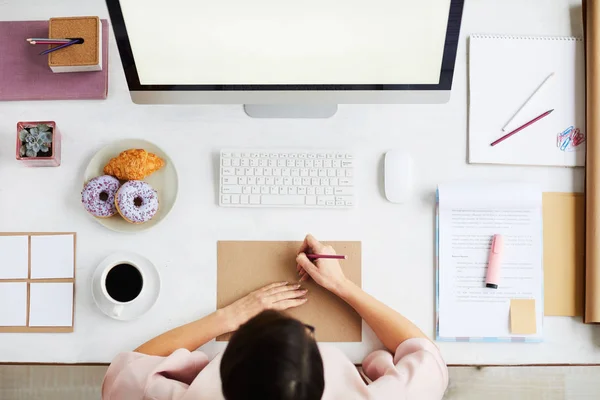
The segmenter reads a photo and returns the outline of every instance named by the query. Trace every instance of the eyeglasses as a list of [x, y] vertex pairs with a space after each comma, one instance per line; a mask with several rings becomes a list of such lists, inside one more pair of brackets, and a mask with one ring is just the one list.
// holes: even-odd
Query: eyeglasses
[[305, 324], [304, 325], [305, 327], [308, 331], [310, 335], [314, 338], [315, 334], [315, 327], [311, 325]]

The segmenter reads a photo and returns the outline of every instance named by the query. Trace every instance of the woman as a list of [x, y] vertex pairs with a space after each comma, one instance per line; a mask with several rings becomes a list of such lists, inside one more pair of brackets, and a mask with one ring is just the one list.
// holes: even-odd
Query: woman
[[[441, 399], [448, 382], [447, 369], [438, 349], [415, 325], [395, 311], [380, 302], [346, 279], [337, 260], [320, 259], [313, 263], [306, 257], [306, 253], [335, 254], [334, 249], [319, 242], [308, 234], [299, 252], [297, 259], [300, 282], [310, 278], [351, 305], [372, 329], [387, 349], [373, 352], [362, 363], [365, 381], [351, 362], [335, 347], [317, 344], [313, 337], [314, 328], [279, 313], [284, 310], [300, 306], [306, 302], [306, 291], [296, 284], [274, 283], [252, 293], [234, 303], [199, 320], [172, 330], [157, 337], [142, 345], [133, 352], [118, 355], [109, 368], [103, 384], [102, 393], [104, 400], [131, 400], [144, 399], [161, 400], [246, 399], [269, 400], [364, 399]], [[225, 352], [211, 361], [202, 353], [194, 350], [218, 336], [236, 330]]]

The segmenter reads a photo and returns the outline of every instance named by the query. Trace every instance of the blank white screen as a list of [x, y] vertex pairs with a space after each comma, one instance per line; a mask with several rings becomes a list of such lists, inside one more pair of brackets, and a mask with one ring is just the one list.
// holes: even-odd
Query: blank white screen
[[439, 80], [450, 4], [450, 0], [180, 0], [121, 0], [122, 11], [141, 84], [437, 84]]

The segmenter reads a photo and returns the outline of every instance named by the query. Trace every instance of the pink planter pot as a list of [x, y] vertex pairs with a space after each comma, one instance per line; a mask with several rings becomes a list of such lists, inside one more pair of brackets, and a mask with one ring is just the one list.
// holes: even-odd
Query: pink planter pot
[[[16, 159], [28, 167], [58, 167], [61, 163], [61, 136], [54, 121], [36, 121], [32, 122], [17, 122], [16, 143]], [[20, 137], [20, 133], [23, 129], [35, 127], [41, 124], [45, 124], [52, 128], [52, 141], [50, 147], [50, 156], [34, 157], [29, 157], [25, 155], [21, 156], [21, 151], [22, 141]]]

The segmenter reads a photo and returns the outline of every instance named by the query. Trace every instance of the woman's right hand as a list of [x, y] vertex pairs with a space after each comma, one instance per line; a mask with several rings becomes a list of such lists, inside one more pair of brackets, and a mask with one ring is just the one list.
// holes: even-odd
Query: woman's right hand
[[314, 261], [309, 260], [306, 254], [316, 254], [335, 255], [336, 253], [333, 247], [328, 245], [324, 245], [311, 235], [309, 233], [306, 237], [300, 249], [296, 260], [298, 272], [300, 276], [300, 282], [304, 281], [310, 277], [318, 284], [327, 289], [335, 294], [340, 295], [340, 292], [348, 282], [345, 276], [338, 260], [332, 259], [318, 259]]

